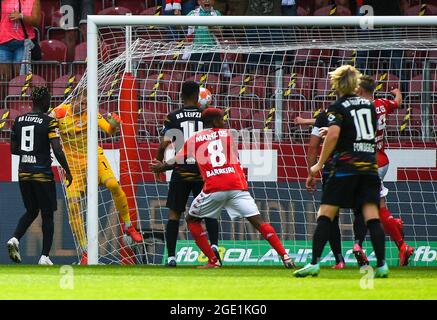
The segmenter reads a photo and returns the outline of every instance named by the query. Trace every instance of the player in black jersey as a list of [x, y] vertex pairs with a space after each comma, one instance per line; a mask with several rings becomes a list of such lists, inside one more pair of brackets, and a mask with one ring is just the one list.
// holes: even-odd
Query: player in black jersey
[[9, 255], [14, 262], [21, 263], [21, 257], [19, 251], [19, 241], [41, 211], [42, 221], [43, 243], [42, 254], [38, 264], [53, 265], [49, 258], [49, 254], [52, 244], [54, 230], [53, 215], [57, 207], [56, 189], [51, 163], [50, 145], [56, 158], [65, 171], [69, 187], [72, 181], [72, 177], [60, 142], [58, 125], [56, 120], [46, 115], [50, 105], [50, 95], [46, 87], [37, 87], [32, 90], [31, 96], [33, 103], [33, 108], [31, 112], [17, 117], [12, 128], [11, 139], [11, 153], [20, 156], [19, 171], [19, 184], [26, 212], [20, 219], [13, 236], [7, 243]]
[[[188, 198], [191, 192], [194, 198], [200, 193], [203, 187], [203, 181], [196, 163], [193, 159], [185, 159], [184, 164], [177, 165], [173, 171], [170, 182], [166, 206], [170, 209], [166, 229], [166, 242], [168, 254], [168, 258], [167, 265], [172, 267], [176, 266], [176, 260], [175, 255], [177, 238], [179, 230], [179, 222], [181, 215], [186, 209]], [[183, 101], [184, 107], [168, 114], [164, 122], [164, 126], [163, 131], [164, 137], [158, 148], [156, 160], [161, 161], [164, 159], [165, 150], [173, 142], [176, 152], [180, 150], [186, 140], [196, 132], [203, 129], [203, 123], [201, 119], [201, 111], [198, 106], [199, 88], [199, 84], [193, 81], [183, 82], [181, 96]], [[217, 245], [218, 243], [218, 222], [216, 219], [206, 218], [205, 222], [212, 248], [221, 263]]]
[[[317, 163], [317, 158], [320, 145], [322, 144], [324, 135], [320, 130], [325, 130], [329, 122], [325, 110], [321, 110], [315, 119], [310, 119], [296, 118], [294, 123], [301, 125], [313, 125], [310, 138], [307, 155], [308, 176], [306, 180], [306, 187], [309, 192], [312, 192], [316, 190], [316, 184], [315, 177], [310, 174], [310, 168]], [[334, 219], [331, 225], [329, 243], [333, 253], [336, 262], [332, 269], [343, 269], [345, 266], [345, 261], [342, 254], [341, 235], [339, 224], [339, 214]], [[322, 181], [324, 182], [329, 171], [329, 166], [325, 164], [322, 175]]]
[[371, 102], [355, 95], [356, 89], [358, 88], [361, 75], [354, 67], [347, 65], [338, 68], [330, 74], [332, 87], [336, 90], [339, 99], [330, 106], [327, 111], [329, 129], [327, 133], [319, 160], [310, 170], [312, 176], [316, 176], [327, 161], [330, 171], [324, 183], [321, 204], [318, 213], [317, 226], [314, 233], [313, 240], [312, 260], [310, 264], [295, 272], [295, 276], [302, 277], [310, 275], [315, 276], [320, 272], [319, 263], [323, 250], [329, 238], [332, 221], [338, 213], [340, 208], [361, 208], [370, 233], [373, 246], [377, 260], [377, 268], [374, 277], [388, 277], [388, 269], [385, 259], [385, 236], [379, 220], [379, 199], [380, 182], [377, 171], [375, 142], [376, 126], [376, 114], [375, 109]]

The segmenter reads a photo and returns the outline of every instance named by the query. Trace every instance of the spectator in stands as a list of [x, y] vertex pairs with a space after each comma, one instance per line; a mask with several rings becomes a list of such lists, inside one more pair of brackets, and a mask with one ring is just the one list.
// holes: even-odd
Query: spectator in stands
[[[281, 28], [265, 27], [258, 28], [257, 26], [252, 28], [247, 28], [247, 45], [259, 46], [265, 43], [284, 43], [283, 39], [284, 33]], [[248, 10], [246, 14], [250, 16], [280, 16], [281, 12], [282, 0], [249, 0]], [[249, 71], [253, 71], [250, 69], [256, 69], [261, 64], [269, 65], [274, 64], [273, 60], [281, 60], [284, 54], [276, 51], [276, 54], [266, 53], [267, 54], [252, 53], [248, 55], [248, 63]]]
[[164, 9], [164, 15], [186, 15], [190, 12], [195, 9], [196, 5], [196, 0], [162, 0], [162, 4]]
[[[196, 8], [196, 0], [161, 0], [164, 9], [163, 12], [164, 15], [186, 15]], [[186, 33], [186, 29], [182, 27], [178, 27], [178, 28], [170, 26], [171, 27], [167, 27], [168, 31], [167, 36], [168, 40], [173, 41], [178, 41], [182, 39]]]
[[282, 0], [249, 0], [248, 9], [246, 13], [246, 15], [251, 16], [269, 16], [267, 15], [280, 16], [281, 14], [281, 10]]
[[222, 14], [227, 15], [242, 16], [246, 15], [247, 10], [249, 2], [249, 0], [216, 0], [214, 5], [215, 9], [221, 12]]
[[283, 16], [297, 16], [297, 7], [296, 0], [282, 0], [281, 12]]
[[6, 82], [19, 73], [20, 65], [23, 61], [25, 46], [26, 32], [29, 39], [34, 39], [36, 35], [33, 27], [38, 27], [41, 22], [41, 7], [40, 0], [1, 0], [0, 43], [0, 82]]
[[[204, 50], [206, 51], [224, 41], [223, 37], [222, 28], [218, 26], [211, 27], [203, 26], [191, 26], [188, 30], [188, 39], [193, 42], [193, 46], [198, 50]], [[225, 77], [230, 77], [229, 65], [226, 63], [222, 63], [220, 54], [216, 52], [203, 52], [199, 53], [195, 53], [191, 55], [191, 59], [194, 63], [195, 68], [201, 69], [204, 72], [213, 72], [218, 73], [222, 71]], [[215, 0], [198, 0], [199, 7], [189, 13], [188, 16], [221, 16], [221, 13], [213, 7]], [[223, 64], [223, 70], [220, 69]]]
[[95, 14], [95, 0], [61, 0], [61, 12], [64, 14], [68, 12], [73, 12], [74, 16], [74, 21], [66, 21], [65, 30], [65, 40], [64, 40], [68, 50], [67, 53], [67, 60], [72, 61], [74, 57], [75, 46], [76, 46], [78, 40], [77, 37], [77, 28], [80, 28], [80, 31], [85, 39], [86, 35], [86, 27], [87, 15]]

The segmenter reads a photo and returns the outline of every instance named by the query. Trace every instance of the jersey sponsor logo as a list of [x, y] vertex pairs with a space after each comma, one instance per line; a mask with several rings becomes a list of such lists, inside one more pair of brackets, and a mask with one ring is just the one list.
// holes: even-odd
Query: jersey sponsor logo
[[329, 114], [328, 116], [328, 120], [329, 122], [333, 122], [335, 119], [336, 118], [334, 114]]
[[181, 119], [185, 117], [186, 118], [201, 118], [201, 112], [193, 111], [194, 112], [184, 111], [186, 112], [177, 113], [176, 115], [176, 119]]

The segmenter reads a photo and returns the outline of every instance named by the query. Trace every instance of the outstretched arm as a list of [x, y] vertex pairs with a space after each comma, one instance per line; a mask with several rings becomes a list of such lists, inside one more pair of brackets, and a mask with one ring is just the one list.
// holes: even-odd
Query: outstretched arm
[[68, 183], [67, 188], [71, 185], [73, 179], [70, 171], [69, 166], [60, 142], [60, 138], [54, 138], [50, 140], [53, 151], [56, 158], [64, 170], [66, 174], [66, 179]]
[[399, 108], [400, 108], [402, 104], [403, 99], [402, 94], [400, 90], [396, 88], [391, 91], [391, 93], [395, 96], [394, 101], [396, 101], [398, 109]]
[[315, 165], [310, 168], [310, 173], [312, 176], [316, 176], [334, 150], [335, 148], [340, 135], [341, 128], [337, 125], [331, 125], [328, 130], [328, 132], [324, 142], [319, 160]]

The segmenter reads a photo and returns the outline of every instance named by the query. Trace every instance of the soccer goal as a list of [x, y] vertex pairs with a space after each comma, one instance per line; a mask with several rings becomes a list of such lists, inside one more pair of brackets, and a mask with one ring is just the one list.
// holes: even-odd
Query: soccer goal
[[[437, 265], [436, 133], [434, 129], [437, 103], [437, 21], [434, 17], [195, 17], [131, 16], [88, 16], [87, 71], [68, 99], [73, 99], [87, 92], [87, 194], [83, 197], [81, 214], [86, 222], [89, 264], [106, 263], [162, 264], [165, 260], [165, 226], [167, 219], [166, 199], [169, 182], [156, 180], [147, 165], [155, 157], [165, 114], [182, 107], [179, 94], [182, 81], [195, 80], [212, 93], [212, 105], [224, 109], [228, 127], [237, 130], [241, 161], [247, 172], [250, 189], [264, 218], [271, 223], [298, 264], [308, 262], [311, 255], [311, 242], [320, 196], [320, 182], [316, 194], [308, 193], [305, 188], [307, 173], [306, 155], [311, 128], [295, 124], [295, 117], [311, 118], [337, 98], [329, 85], [328, 72], [343, 64], [351, 64], [377, 81], [376, 97], [392, 98], [391, 91], [398, 87], [403, 93], [403, 105], [386, 119], [386, 148], [391, 164], [384, 184], [388, 188], [387, 205], [393, 216], [403, 218], [405, 240], [417, 249], [411, 260], [412, 265]], [[227, 265], [280, 265], [281, 261], [246, 221], [231, 221], [224, 212], [219, 220], [220, 248]], [[137, 244], [123, 234], [119, 216], [110, 193], [99, 185], [97, 146], [102, 147], [127, 197], [132, 221], [143, 236], [145, 242]], [[177, 253], [178, 264], [198, 264], [206, 260], [191, 239], [184, 223], [181, 219]], [[353, 214], [347, 209], [339, 215], [345, 264], [356, 265], [352, 254], [353, 236], [352, 226]], [[104, 116], [110, 112], [117, 112], [123, 121], [120, 131], [111, 137], [98, 130], [98, 111]], [[396, 246], [387, 237], [387, 260], [392, 266], [398, 263]], [[333, 264], [334, 259], [327, 246], [321, 264]], [[366, 240], [365, 249], [372, 260], [370, 240]], [[188, 123], [186, 135], [192, 134]]]

